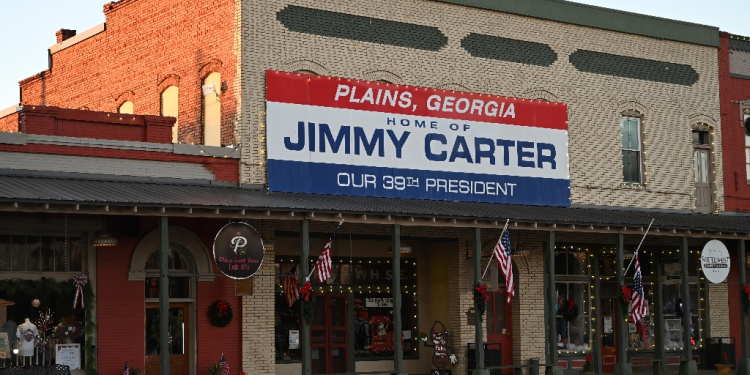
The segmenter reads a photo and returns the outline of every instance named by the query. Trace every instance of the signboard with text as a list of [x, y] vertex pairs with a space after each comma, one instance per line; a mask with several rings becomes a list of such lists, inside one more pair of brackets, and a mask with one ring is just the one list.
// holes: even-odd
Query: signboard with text
[[718, 284], [724, 282], [729, 274], [731, 262], [728, 250], [724, 244], [718, 240], [711, 240], [706, 243], [701, 253], [701, 268], [706, 278], [712, 283]]
[[264, 257], [264, 250], [261, 237], [253, 227], [246, 223], [240, 222], [226, 224], [217, 234], [215, 238], [213, 247], [214, 259], [220, 271], [225, 275], [234, 279], [245, 279], [254, 275], [262, 264]]
[[269, 190], [274, 191], [381, 197], [562, 206], [570, 206], [567, 118], [567, 104], [416, 87], [268, 70], [267, 75], [267, 149]]

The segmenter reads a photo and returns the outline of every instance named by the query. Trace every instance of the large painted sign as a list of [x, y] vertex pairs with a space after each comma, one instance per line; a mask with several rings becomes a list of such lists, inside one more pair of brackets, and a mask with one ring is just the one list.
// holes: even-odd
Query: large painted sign
[[724, 244], [718, 240], [711, 240], [705, 245], [701, 254], [701, 268], [706, 278], [712, 283], [718, 284], [724, 282], [729, 274], [731, 262], [728, 250]]
[[273, 191], [402, 198], [563, 206], [570, 206], [567, 134], [567, 104], [452, 91], [275, 71], [267, 71], [267, 149], [269, 190]]

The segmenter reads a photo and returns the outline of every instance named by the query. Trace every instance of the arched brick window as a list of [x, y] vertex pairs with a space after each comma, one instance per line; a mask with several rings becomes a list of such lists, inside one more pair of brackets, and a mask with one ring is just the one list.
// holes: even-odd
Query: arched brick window
[[134, 112], [133, 102], [129, 101], [125, 101], [120, 105], [118, 109], [118, 113], [123, 114], [133, 114]]
[[204, 135], [203, 140], [205, 145], [212, 146], [221, 146], [221, 103], [220, 99], [221, 93], [221, 75], [217, 72], [211, 72], [203, 81], [202, 89], [203, 99], [203, 131]]
[[172, 142], [177, 144], [178, 140], [178, 126], [179, 122], [178, 113], [178, 86], [168, 86], [161, 94], [161, 116], [168, 116], [176, 118], [176, 120], [172, 130]]

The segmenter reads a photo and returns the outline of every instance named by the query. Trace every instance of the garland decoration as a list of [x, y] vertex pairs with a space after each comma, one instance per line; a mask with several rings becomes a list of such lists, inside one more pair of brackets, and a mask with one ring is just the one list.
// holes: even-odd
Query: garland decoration
[[312, 287], [309, 282], [305, 282], [302, 288], [299, 289], [300, 300], [301, 304], [302, 316], [305, 322], [309, 324], [312, 320], [314, 313], [314, 293], [312, 293]]
[[230, 305], [227, 301], [223, 300], [216, 300], [210, 305], [208, 310], [208, 314], [213, 325], [220, 327], [224, 327], [228, 325], [231, 321], [233, 317], [233, 313], [232, 309]]
[[567, 319], [568, 321], [572, 321], [576, 320], [579, 314], [579, 310], [578, 307], [573, 300], [565, 300], [561, 315]]
[[750, 311], [750, 285], [745, 285], [743, 289], [741, 289], [741, 302], [742, 308], [745, 313], [749, 313]]
[[77, 308], [78, 303], [79, 299], [80, 301], [81, 308], [85, 308], [83, 287], [88, 284], [88, 277], [84, 274], [73, 277], [73, 281], [76, 287], [76, 290], [73, 305], [73, 309]]
[[487, 293], [487, 288], [486, 284], [482, 283], [483, 284], [475, 284], [474, 289], [473, 296], [477, 311], [478, 316], [484, 316], [486, 309], [486, 305], [489, 300], [489, 296]]

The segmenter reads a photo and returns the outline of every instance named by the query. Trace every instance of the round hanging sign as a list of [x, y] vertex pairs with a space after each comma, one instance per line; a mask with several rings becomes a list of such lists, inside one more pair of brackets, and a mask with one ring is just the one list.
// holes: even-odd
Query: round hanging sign
[[262, 239], [253, 227], [245, 223], [239, 222], [227, 224], [217, 233], [214, 243], [213, 250], [215, 262], [222, 273], [227, 276], [234, 279], [245, 279], [254, 275], [258, 270], [262, 264], [264, 257], [264, 250]]
[[704, 247], [701, 253], [701, 267], [706, 278], [712, 283], [718, 284], [723, 282], [728, 276], [730, 268], [730, 258], [729, 253], [725, 245], [720, 240], [710, 240]]

